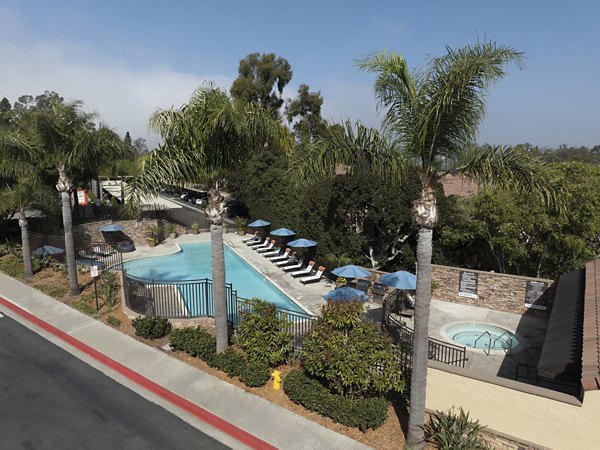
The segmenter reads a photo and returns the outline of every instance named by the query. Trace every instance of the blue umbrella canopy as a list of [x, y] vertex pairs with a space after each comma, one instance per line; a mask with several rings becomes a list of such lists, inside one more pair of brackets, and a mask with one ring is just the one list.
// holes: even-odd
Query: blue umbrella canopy
[[358, 278], [370, 276], [370, 272], [363, 268], [355, 265], [345, 265], [334, 269], [331, 273], [335, 275], [340, 277], [351, 278]]
[[249, 224], [248, 227], [262, 227], [266, 226], [271, 225], [271, 223], [267, 221], [259, 219]]
[[269, 234], [276, 236], [292, 236], [296, 234], [295, 232], [286, 228], [280, 228], [270, 232], [272, 233]]
[[387, 286], [393, 287], [398, 289], [411, 290], [416, 290], [416, 282], [417, 278], [414, 274], [404, 271], [396, 272], [385, 274], [380, 278], [379, 282]]
[[304, 247], [304, 248], [317, 246], [318, 243], [314, 241], [302, 238], [300, 238], [287, 243], [287, 246], [292, 247]]
[[33, 254], [37, 256], [53, 255], [60, 254], [64, 253], [64, 249], [56, 247], [49, 245], [45, 245], [41, 247], [40, 247], [33, 251]]
[[364, 292], [354, 288], [346, 286], [344, 286], [333, 290], [324, 295], [323, 298], [328, 301], [330, 300], [339, 301], [344, 301], [359, 300], [364, 302], [368, 300], [368, 296]]
[[100, 231], [105, 232], [112, 232], [121, 231], [125, 228], [123, 226], [114, 224], [110, 224], [99, 228]]

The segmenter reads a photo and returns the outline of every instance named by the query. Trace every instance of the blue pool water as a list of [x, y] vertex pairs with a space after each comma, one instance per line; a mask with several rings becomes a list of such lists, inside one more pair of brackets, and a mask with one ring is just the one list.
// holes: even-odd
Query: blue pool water
[[447, 334], [450, 338], [461, 345], [468, 347], [482, 349], [488, 349], [488, 345], [492, 349], [502, 349], [506, 350], [514, 347], [518, 345], [518, 340], [514, 334], [503, 328], [489, 324], [477, 323], [460, 323], [448, 327]]
[[[128, 273], [135, 277], [157, 280], [195, 280], [207, 278], [212, 280], [211, 247], [210, 243], [181, 244], [181, 252], [165, 256], [146, 258], [125, 262], [124, 266]], [[304, 312], [299, 306], [229, 248], [225, 245], [226, 282], [232, 284], [232, 288], [237, 291], [238, 297], [250, 299], [257, 297], [274, 304], [278, 307], [298, 312]], [[193, 315], [193, 299], [186, 298], [187, 294], [179, 290], [188, 308]]]

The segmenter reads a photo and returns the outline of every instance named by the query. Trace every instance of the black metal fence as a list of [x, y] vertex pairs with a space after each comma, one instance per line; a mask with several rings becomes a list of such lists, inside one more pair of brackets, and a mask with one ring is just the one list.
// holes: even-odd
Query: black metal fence
[[[84, 240], [75, 240], [74, 244], [75, 248], [75, 257], [77, 266], [92, 266], [96, 265], [100, 269], [106, 269], [110, 268], [119, 269], [122, 267], [122, 255], [118, 250], [117, 245], [104, 242], [92, 242]], [[65, 249], [66, 249], [64, 236], [60, 235], [47, 235], [36, 233], [29, 233], [29, 238], [30, 246], [33, 256], [50, 258], [55, 261], [64, 264], [66, 263]]]
[[[213, 290], [212, 280], [207, 278], [203, 279], [186, 281], [162, 281], [139, 278], [128, 274], [124, 271], [123, 276], [125, 303], [128, 308], [137, 313], [145, 315], [153, 315], [176, 319], [186, 319], [204, 317], [214, 317]], [[302, 338], [312, 329], [314, 317], [310, 315], [279, 308], [277, 308], [277, 317], [285, 319], [288, 324], [287, 330], [294, 335], [294, 347], [298, 349], [302, 347]], [[239, 326], [242, 312], [251, 312], [254, 304], [246, 299], [238, 298], [237, 293], [230, 284], [226, 284], [226, 297], [228, 316], [228, 320], [236, 330]]]
[[[389, 332], [400, 347], [401, 351], [401, 362], [406, 374], [410, 370], [411, 362], [412, 349], [414, 338], [414, 331], [409, 328], [399, 320], [386, 311], [384, 314], [384, 323]], [[430, 337], [428, 343], [428, 359], [464, 368], [466, 360], [466, 348], [464, 347], [444, 342]]]

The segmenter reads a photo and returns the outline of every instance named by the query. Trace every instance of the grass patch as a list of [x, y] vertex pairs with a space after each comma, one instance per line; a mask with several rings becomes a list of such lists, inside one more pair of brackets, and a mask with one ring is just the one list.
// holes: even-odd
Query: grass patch
[[35, 288], [47, 295], [52, 297], [56, 299], [60, 299], [66, 295], [68, 291], [68, 287], [58, 286], [52, 286], [39, 284], [35, 284]]
[[20, 279], [24, 279], [24, 274], [23, 261], [19, 258], [13, 255], [7, 255], [0, 259], [0, 271], [1, 271], [14, 278]]
[[72, 306], [79, 311], [89, 315], [95, 315], [97, 311], [96, 311], [95, 307], [91, 305], [84, 299], [81, 299], [73, 303]]
[[108, 316], [106, 320], [106, 323], [116, 328], [119, 328], [121, 324], [121, 321], [113, 316]]

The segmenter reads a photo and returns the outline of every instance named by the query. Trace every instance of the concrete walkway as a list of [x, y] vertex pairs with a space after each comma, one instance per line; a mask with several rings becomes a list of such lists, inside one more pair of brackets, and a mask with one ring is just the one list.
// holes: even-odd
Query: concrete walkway
[[[0, 273], [0, 313], [9, 316], [146, 398], [160, 405], [207, 434], [233, 448], [261, 448], [261, 446], [244, 444], [235, 431], [228, 431], [235, 427], [275, 447], [289, 449], [364, 449], [368, 447], [347, 437], [320, 426], [298, 415], [210, 375], [171, 356], [166, 352], [148, 346], [116, 330], [63, 304], [20, 282]], [[216, 422], [215, 416], [234, 426], [214, 427], [208, 424]], [[186, 405], [188, 400], [196, 409], [206, 411], [205, 416], [214, 418], [201, 420], [202, 414], [193, 414], [194, 408]], [[168, 246], [162, 244], [155, 249], [166, 251]], [[146, 253], [146, 249], [139, 249], [136, 256]], [[17, 312], [21, 309], [27, 312]]]

